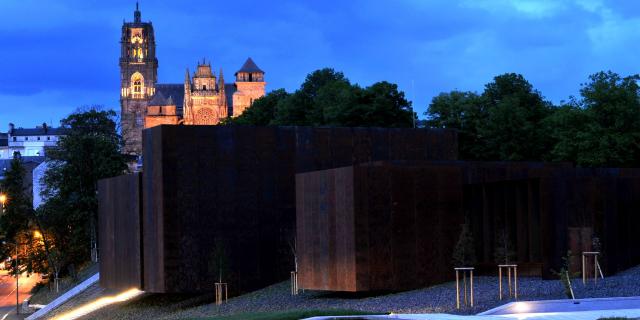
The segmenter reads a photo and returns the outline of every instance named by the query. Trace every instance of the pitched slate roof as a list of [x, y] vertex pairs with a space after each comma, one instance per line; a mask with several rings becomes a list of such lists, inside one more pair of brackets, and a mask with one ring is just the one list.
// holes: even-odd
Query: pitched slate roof
[[[171, 98], [175, 104], [177, 109], [177, 114], [182, 114], [184, 99], [184, 84], [156, 84], [155, 89], [156, 87], [156, 95], [161, 94], [165, 99]], [[150, 106], [154, 104], [149, 103]]]
[[64, 128], [40, 127], [34, 128], [16, 128], [9, 132], [12, 136], [33, 136], [54, 135], [64, 135]]
[[249, 57], [240, 69], [236, 73], [236, 74], [241, 72], [254, 73], [264, 73], [255, 63], [252, 59], [252, 58]]
[[166, 105], [166, 99], [161, 91], [157, 91], [156, 93], [148, 104], [150, 106], [162, 106]]

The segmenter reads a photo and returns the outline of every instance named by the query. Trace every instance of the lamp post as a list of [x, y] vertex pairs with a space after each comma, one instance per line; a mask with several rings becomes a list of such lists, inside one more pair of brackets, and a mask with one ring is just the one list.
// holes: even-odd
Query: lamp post
[[17, 243], [10, 243], [4, 241], [2, 242], [4, 245], [8, 244], [13, 244], [15, 247], [15, 255], [16, 253], [15, 262], [15, 266], [16, 286], [16, 314], [20, 314], [19, 309], [19, 274], [20, 276], [19, 269], [18, 251], [18, 247]]
[[19, 269], [18, 250], [18, 246], [16, 242], [15, 246], [16, 260], [15, 258], [16, 264], [15, 262], [16, 268], [16, 294], [16, 314], [20, 314], [19, 309]]

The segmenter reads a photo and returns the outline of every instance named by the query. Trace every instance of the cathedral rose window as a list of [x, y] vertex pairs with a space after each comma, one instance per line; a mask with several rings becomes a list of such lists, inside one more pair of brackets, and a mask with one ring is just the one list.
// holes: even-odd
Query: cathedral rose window
[[218, 119], [215, 113], [212, 109], [208, 108], [203, 108], [199, 110], [198, 109], [195, 119], [195, 124], [200, 125], [213, 125], [218, 123]]

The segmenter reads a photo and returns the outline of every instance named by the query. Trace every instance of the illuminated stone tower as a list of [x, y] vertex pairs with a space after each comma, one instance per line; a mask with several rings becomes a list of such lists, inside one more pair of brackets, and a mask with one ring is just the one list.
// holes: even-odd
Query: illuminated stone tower
[[120, 99], [121, 103], [121, 122], [122, 134], [125, 142], [124, 153], [141, 155], [142, 135], [148, 102], [155, 93], [158, 63], [155, 52], [154, 30], [151, 22], [142, 22], [137, 2], [133, 22], [124, 22], [122, 27], [121, 42], [121, 53], [119, 63], [120, 67], [121, 89]]
[[265, 72], [260, 69], [251, 58], [248, 58], [242, 67], [235, 73], [236, 79], [235, 86], [237, 91], [233, 94], [233, 98], [232, 102], [233, 110], [232, 116], [235, 117], [243, 113], [253, 102], [255, 100], [265, 95], [265, 88], [266, 84], [264, 76]]

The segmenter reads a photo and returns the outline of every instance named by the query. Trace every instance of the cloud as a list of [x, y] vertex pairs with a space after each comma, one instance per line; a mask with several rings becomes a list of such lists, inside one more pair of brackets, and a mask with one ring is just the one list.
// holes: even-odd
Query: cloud
[[[393, 81], [413, 99], [419, 112], [423, 112], [433, 96], [441, 92], [455, 89], [480, 91], [496, 75], [506, 72], [521, 72], [545, 95], [556, 102], [576, 93], [589, 74], [608, 68], [623, 74], [637, 73], [636, 52], [640, 50], [640, 2], [605, 0], [428, 0], [397, 0], [308, 1], [286, 0], [266, 3], [258, 0], [215, 2], [208, 0], [194, 0], [189, 3], [145, 0], [141, 2], [142, 19], [153, 21], [156, 34], [160, 83], [179, 83], [183, 81], [185, 68], [193, 69], [197, 61], [204, 57], [211, 61], [215, 69], [224, 68], [226, 81], [232, 81], [234, 72], [250, 55], [267, 74], [268, 89], [282, 88], [295, 91], [309, 72], [322, 67], [333, 67], [343, 72], [354, 82], [365, 86], [381, 80]], [[5, 19], [0, 28], [0, 71], [0, 122], [42, 123], [41, 116], [62, 117], [84, 104], [102, 104], [118, 109], [119, 71], [118, 67], [120, 27], [123, 19], [132, 20], [134, 5], [130, 0], [99, 1], [95, 0], [75, 0], [57, 1], [23, 0], [0, 2]]]
[[567, 5], [571, 1], [557, 0], [465, 0], [462, 5], [474, 8], [481, 8], [492, 13], [502, 13], [511, 11], [532, 18], [543, 18], [553, 16], [567, 9]]

